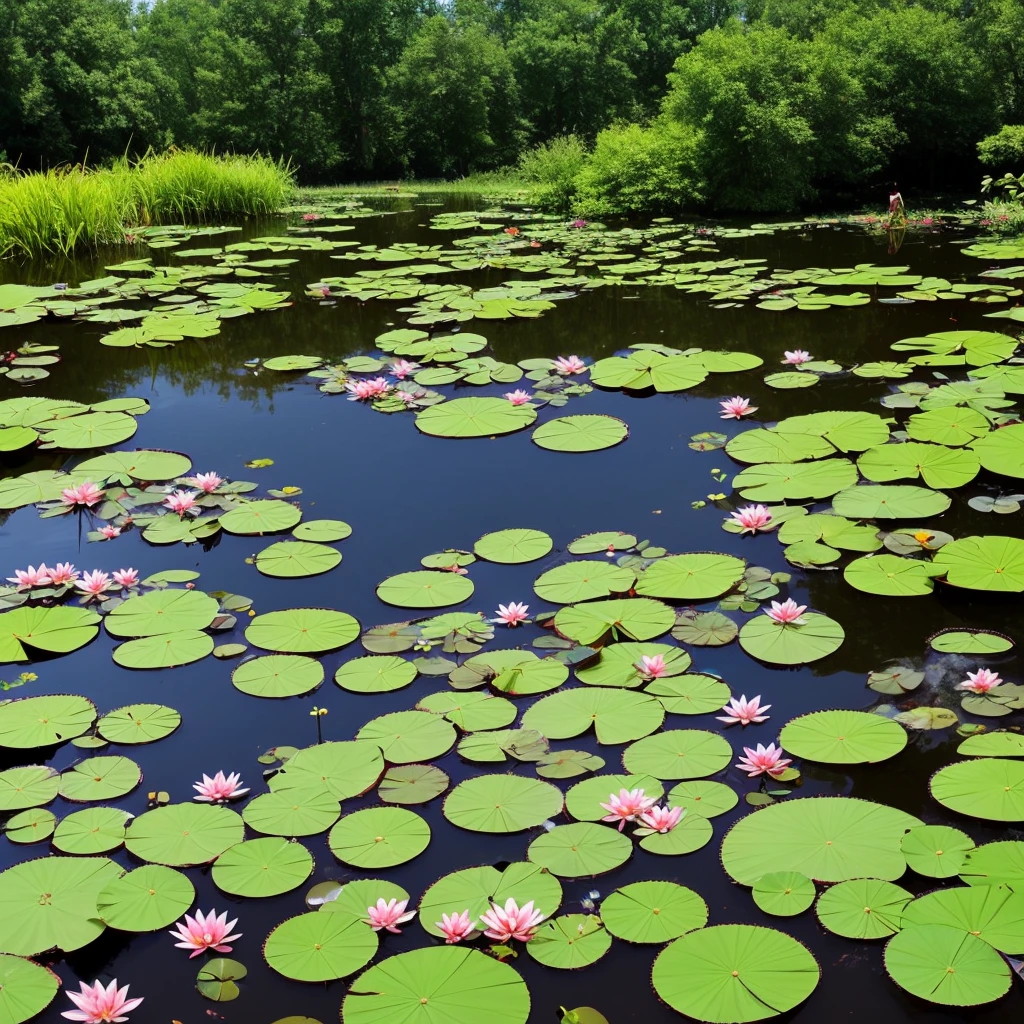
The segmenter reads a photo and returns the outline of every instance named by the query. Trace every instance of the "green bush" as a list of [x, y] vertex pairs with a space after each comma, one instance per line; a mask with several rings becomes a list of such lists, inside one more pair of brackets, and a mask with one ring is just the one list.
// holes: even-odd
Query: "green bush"
[[978, 144], [978, 154], [982, 164], [991, 169], [999, 171], [1024, 170], [1024, 125], [1004, 125], [999, 131], [982, 139]]
[[595, 216], [639, 210], [674, 212], [699, 202], [701, 183], [697, 168], [697, 136], [690, 128], [658, 120], [648, 128], [633, 124], [614, 126], [598, 134], [593, 153], [575, 178], [575, 207], [582, 215]]
[[587, 151], [582, 141], [573, 134], [554, 138], [525, 152], [520, 158], [519, 167], [522, 177], [534, 186], [533, 199], [538, 205], [558, 209], [568, 209], [573, 201], [575, 179], [587, 162]]

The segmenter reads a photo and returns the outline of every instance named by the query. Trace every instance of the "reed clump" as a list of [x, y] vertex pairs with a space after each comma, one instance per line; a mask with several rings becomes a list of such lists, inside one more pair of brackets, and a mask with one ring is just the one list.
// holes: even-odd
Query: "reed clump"
[[189, 150], [173, 150], [158, 154], [151, 153], [137, 160], [122, 159], [110, 167], [65, 166], [41, 172], [23, 172], [9, 166], [0, 177], [0, 254], [70, 254], [72, 250], [122, 242], [135, 229], [152, 224], [199, 223], [218, 217], [269, 214], [285, 206], [295, 186], [292, 168], [286, 163], [258, 155], [218, 155]]

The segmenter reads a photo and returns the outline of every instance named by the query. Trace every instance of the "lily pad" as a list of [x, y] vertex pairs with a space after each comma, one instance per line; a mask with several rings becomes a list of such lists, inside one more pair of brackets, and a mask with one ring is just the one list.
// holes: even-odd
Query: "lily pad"
[[40, 806], [50, 802], [57, 796], [61, 775], [50, 766], [31, 766], [11, 768], [0, 772], [0, 811], [13, 811]]
[[847, 710], [826, 710], [801, 716], [788, 722], [781, 731], [779, 741], [785, 750], [798, 757], [830, 764], [852, 764], [875, 763], [897, 755], [907, 744], [907, 733], [898, 723], [882, 716], [866, 712]]
[[539, 825], [560, 813], [563, 806], [563, 796], [556, 786], [539, 780], [510, 775], [483, 775], [468, 779], [454, 788], [444, 801], [443, 814], [453, 824], [470, 831], [500, 833], [519, 832]]
[[1024, 757], [1024, 736], [1017, 733], [1002, 731], [982, 732], [966, 738], [957, 748], [957, 752], [966, 756], [983, 757]]
[[732, 810], [738, 804], [739, 796], [732, 788], [723, 783], [706, 780], [688, 780], [679, 783], [670, 790], [667, 799], [668, 806], [680, 806], [688, 813], [692, 812], [708, 819]]
[[[626, 641], [603, 648], [596, 662], [588, 667], [576, 669], [577, 679], [586, 684], [594, 686], [617, 686], [631, 688], [641, 686], [647, 679], [643, 674], [642, 657], [662, 657], [667, 672], [653, 682], [659, 682], [676, 677], [691, 666], [691, 656], [681, 649], [667, 644], [630, 642]], [[715, 706], [720, 707], [724, 701]]]
[[596, 560], [583, 560], [558, 566], [542, 574], [534, 583], [535, 592], [542, 600], [562, 604], [607, 597], [614, 593], [624, 593], [633, 586], [637, 576], [632, 570]]
[[134, 819], [128, 828], [126, 845], [129, 852], [145, 861], [172, 867], [186, 867], [210, 863], [227, 849], [242, 840], [244, 831], [243, 820], [236, 812], [222, 806], [186, 803], [155, 808]]
[[728, 765], [733, 756], [733, 750], [728, 741], [719, 734], [697, 729], [666, 730], [631, 744], [623, 753], [623, 762], [627, 771], [633, 774], [646, 774], [666, 780], [702, 778], [716, 773]]
[[324, 680], [324, 667], [315, 659], [298, 655], [267, 655], [253, 658], [238, 665], [232, 672], [231, 680], [236, 689], [256, 697], [281, 698], [309, 693], [317, 689]]
[[563, 636], [584, 645], [592, 645], [609, 634], [637, 641], [650, 640], [665, 633], [674, 625], [675, 611], [663, 602], [647, 598], [601, 600], [560, 609], [556, 614], [554, 624], [557, 631]]
[[330, 543], [344, 540], [352, 534], [352, 527], [344, 521], [329, 519], [319, 519], [300, 523], [293, 529], [292, 534], [297, 540], [308, 541], [318, 543]]
[[75, 812], [63, 818], [54, 832], [52, 841], [55, 848], [64, 853], [80, 855], [92, 855], [110, 852], [120, 847], [124, 843], [126, 822], [133, 816], [125, 811], [108, 807], [94, 807]]
[[598, 821], [608, 813], [600, 804], [609, 802], [609, 795], [618, 795], [621, 790], [642, 789], [647, 797], [658, 799], [664, 794], [664, 788], [659, 780], [649, 775], [634, 776], [613, 774], [609, 775], [602, 774], [575, 784], [566, 793], [566, 809], [572, 817], [582, 821]]
[[845, 489], [836, 494], [833, 500], [833, 508], [836, 513], [854, 519], [895, 519], [900, 518], [923, 519], [946, 512], [952, 502], [949, 496], [940, 492], [911, 485], [880, 485], [868, 484]]
[[606, 744], [626, 743], [648, 735], [660, 727], [664, 719], [665, 710], [658, 700], [645, 694], [616, 688], [585, 687], [557, 692], [541, 699], [523, 714], [522, 727], [537, 730], [549, 739], [567, 739], [581, 735], [593, 726], [599, 743]]
[[816, 911], [819, 920], [826, 929], [844, 937], [864, 940], [886, 938], [901, 929], [901, 914], [914, 897], [911, 893], [889, 881], [867, 878], [860, 878], [842, 882], [825, 890], [818, 900]]
[[705, 714], [721, 710], [727, 703], [731, 695], [730, 687], [718, 678], [707, 674], [687, 672], [683, 675], [657, 678], [647, 685], [644, 692], [657, 698], [668, 713], [679, 714]]
[[378, 948], [378, 935], [361, 921], [342, 914], [321, 913], [313, 911], [290, 918], [276, 927], [267, 938], [263, 952], [269, 966], [284, 977], [297, 981], [320, 982], [335, 980], [354, 973], [372, 959]]
[[114, 755], [92, 757], [80, 762], [65, 770], [60, 779], [60, 796], [70, 801], [81, 802], [111, 800], [127, 794], [138, 785], [142, 777], [141, 769], [137, 763], [126, 757]]
[[681, 642], [701, 646], [722, 646], [731, 642], [737, 637], [739, 627], [733, 620], [721, 612], [707, 612], [685, 611], [680, 613], [672, 630], [672, 636]]
[[361, 795], [377, 784], [384, 771], [384, 761], [380, 749], [375, 743], [356, 741], [327, 741], [301, 750], [289, 758], [284, 767], [270, 778], [269, 785], [272, 791], [295, 789], [321, 788], [339, 801]]
[[12, 842], [20, 844], [28, 844], [48, 839], [54, 832], [56, 825], [56, 815], [51, 811], [40, 808], [32, 808], [14, 815], [7, 820], [2, 829], [3, 834]]
[[918, 925], [945, 925], [960, 928], [985, 941], [1001, 952], [1008, 954], [1020, 954], [1024, 948], [1024, 895], [1004, 886], [966, 886], [934, 891], [921, 896], [909, 903], [903, 911], [903, 926]]
[[426, 803], [445, 792], [450, 782], [449, 776], [435, 766], [412, 764], [392, 767], [386, 772], [378, 786], [378, 795], [383, 802], [396, 804], [413, 804]]
[[600, 918], [595, 915], [579, 914], [569, 914], [552, 918], [542, 923], [525, 948], [531, 957], [547, 967], [563, 969], [577, 969], [591, 965], [603, 957], [611, 948], [612, 938], [605, 928]]
[[1024, 592], [1024, 541], [1013, 537], [985, 536], [961, 538], [943, 546], [934, 556], [935, 565], [944, 569], [948, 584], [967, 589], [1017, 593]]
[[356, 619], [343, 612], [320, 608], [297, 608], [283, 611], [275, 611], [256, 616], [245, 630], [245, 638], [255, 646], [267, 650], [284, 653], [321, 653], [343, 647], [358, 637], [360, 628]]
[[1012, 639], [1002, 634], [993, 631], [980, 629], [946, 629], [938, 632], [929, 637], [929, 643], [933, 650], [945, 653], [981, 655], [1003, 653], [1013, 648], [1014, 644]]
[[815, 959], [803, 945], [784, 933], [768, 928], [746, 925], [720, 925], [691, 932], [675, 940], [660, 953], [654, 963], [652, 983], [659, 997], [683, 1015], [714, 1024], [757, 1021], [787, 1012], [805, 1000], [818, 984], [820, 971]]
[[417, 428], [423, 433], [435, 436], [458, 438], [492, 437], [517, 431], [532, 424], [536, 418], [536, 409], [529, 405], [514, 406], [504, 398], [469, 398], [453, 399], [429, 407], [418, 413], [415, 420]]
[[293, 837], [315, 835], [325, 832], [337, 821], [340, 814], [340, 803], [334, 796], [321, 787], [301, 787], [297, 786], [259, 795], [249, 802], [243, 812], [243, 819], [254, 831], [271, 836]]
[[451, 573], [426, 570], [418, 570], [391, 576], [377, 586], [377, 597], [386, 603], [405, 608], [437, 608], [461, 603], [473, 595], [475, 585], [466, 577]]
[[40, 1013], [50, 1004], [56, 995], [60, 985], [60, 978], [48, 968], [22, 958], [0, 953], [0, 1023], [5, 1024], [21, 1024]]
[[802, 617], [804, 625], [778, 623], [765, 614], [754, 616], [740, 629], [739, 638], [740, 646], [751, 656], [773, 664], [792, 665], [805, 664], [819, 660], [835, 652], [842, 644], [845, 638], [843, 627], [833, 619], [819, 613], [807, 612]]
[[313, 872], [313, 856], [303, 845], [280, 838], [262, 838], [242, 842], [224, 852], [216, 861], [212, 870], [213, 883], [223, 891], [235, 896], [252, 897], [271, 897], [287, 892], [303, 884]]
[[96, 897], [96, 913], [107, 926], [124, 931], [149, 932], [167, 928], [189, 910], [195, 898], [195, 890], [190, 880], [180, 872], [168, 867], [150, 864], [139, 867], [109, 881]]
[[528, 847], [527, 856], [531, 862], [561, 878], [576, 878], [591, 877], [611, 871], [625, 863], [631, 856], [633, 847], [629, 837], [604, 825], [588, 822], [579, 822], [567, 825], [560, 825], [537, 837]]
[[252, 535], [279, 532], [292, 529], [300, 522], [302, 513], [300, 509], [289, 502], [277, 499], [262, 499], [247, 502], [222, 514], [219, 518], [220, 526], [230, 534]]
[[678, 601], [701, 601], [717, 597], [732, 589], [743, 577], [746, 566], [745, 560], [730, 555], [702, 552], [695, 552], [661, 558], [654, 562], [640, 575], [635, 590], [641, 596], [662, 598]]
[[548, 421], [535, 429], [532, 435], [533, 442], [542, 448], [553, 451], [578, 453], [595, 451], [613, 447], [627, 438], [629, 430], [627, 425], [623, 420], [604, 414], [577, 414]]
[[298, 540], [276, 542], [256, 554], [254, 563], [257, 569], [265, 575], [280, 578], [299, 578], [313, 576], [326, 572], [340, 564], [342, 557], [340, 552], [324, 544]]
[[113, 660], [122, 667], [136, 669], [152, 669], [176, 667], [201, 660], [213, 652], [215, 643], [212, 637], [200, 630], [184, 630], [176, 632], [139, 638], [120, 645], [113, 652]]
[[431, 839], [429, 824], [420, 815], [401, 807], [373, 807], [357, 811], [342, 818], [329, 834], [328, 841], [332, 853], [344, 863], [366, 870], [372, 870], [399, 865], [413, 859], [426, 849]]
[[103, 716], [97, 723], [97, 731], [106, 741], [122, 744], [143, 744], [156, 741], [173, 733], [181, 723], [181, 714], [174, 709], [161, 704], [133, 704], [115, 710]]
[[213, 621], [219, 610], [218, 601], [199, 591], [164, 589], [131, 598], [116, 606], [105, 619], [107, 632], [116, 637], [153, 637], [185, 631], [197, 631], [207, 628]]
[[642, 881], [626, 885], [610, 894], [601, 904], [601, 918], [610, 934], [626, 941], [637, 943], [663, 943], [706, 925], [708, 918], [708, 907], [704, 900], [694, 891], [671, 881]]
[[248, 970], [239, 962], [232, 959], [219, 957], [207, 961], [201, 966], [197, 976], [196, 987], [200, 994], [209, 999], [220, 1002], [233, 1001], [241, 993], [236, 982], [245, 978]]
[[377, 744], [383, 752], [385, 759], [392, 764], [404, 764], [431, 760], [444, 754], [454, 746], [457, 736], [454, 726], [438, 715], [421, 711], [402, 711], [383, 715], [371, 720], [358, 731], [355, 738]]
[[807, 910], [814, 902], [816, 891], [813, 881], [805, 875], [795, 871], [778, 871], [765, 874], [753, 884], [752, 895], [755, 904], [766, 913], [777, 916], [795, 916]]
[[508, 529], [485, 534], [474, 543], [473, 551], [478, 557], [494, 562], [505, 564], [518, 564], [533, 561], [543, 557], [552, 551], [553, 541], [549, 535], [539, 530], [522, 528], [524, 529]]
[[949, 764], [934, 774], [928, 783], [932, 796], [943, 806], [968, 816], [995, 821], [1024, 821], [1024, 762], [1001, 758], [983, 758]]
[[[54, 654], [66, 654], [83, 647], [94, 639], [98, 632], [99, 615], [85, 608], [65, 606], [41, 607], [20, 606], [0, 615], [0, 662], [28, 661], [30, 657], [25, 648], [31, 648]], [[3, 744], [3, 727], [0, 723], [0, 744]]]

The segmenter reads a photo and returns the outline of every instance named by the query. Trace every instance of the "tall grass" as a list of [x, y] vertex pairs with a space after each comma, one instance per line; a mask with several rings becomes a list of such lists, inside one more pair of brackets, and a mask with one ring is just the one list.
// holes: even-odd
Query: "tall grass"
[[195, 223], [215, 217], [272, 213], [285, 205], [295, 185], [290, 165], [260, 156], [220, 156], [185, 150], [174, 150], [161, 154], [150, 154], [134, 162], [123, 159], [110, 168], [64, 167], [29, 174], [10, 168], [0, 179], [0, 254], [68, 253], [75, 249], [122, 242], [131, 229], [157, 223]]

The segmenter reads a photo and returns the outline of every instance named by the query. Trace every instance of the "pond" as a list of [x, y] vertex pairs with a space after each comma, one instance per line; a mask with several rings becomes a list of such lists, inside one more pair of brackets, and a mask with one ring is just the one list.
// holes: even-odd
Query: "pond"
[[[139, 572], [129, 587], [101, 579], [92, 601], [58, 578], [0, 592], [5, 689], [0, 707], [0, 984], [0, 1022], [58, 1021], [79, 981], [131, 983], [132, 1022], [338, 1020], [346, 1021], [558, 1021], [560, 1008], [594, 1007], [610, 1021], [884, 1019], [1010, 1021], [1021, 1013], [1013, 956], [1023, 954], [1024, 752], [1018, 639], [1024, 576], [1024, 427], [1014, 426], [1024, 370], [1014, 359], [1023, 268], [1009, 247], [983, 248], [959, 222], [919, 226], [898, 240], [855, 218], [769, 225], [569, 224], [462, 195], [428, 203], [402, 195], [321, 206], [226, 231], [153, 230], [128, 247], [57, 264], [0, 265], [7, 379], [0, 382], [4, 578], [38, 564]], [[509, 894], [554, 919], [492, 958], [487, 937], [445, 946], [434, 921]], [[662, 804], [687, 811], [671, 830], [598, 822], [624, 771]], [[190, 957], [168, 933], [175, 920], [213, 908], [238, 921], [230, 951]], [[419, 917], [377, 938], [362, 919], [376, 897], [407, 899], [411, 911], [438, 880]], [[735, 765], [745, 746], [780, 742], [791, 765], [754, 778]], [[195, 781], [235, 771], [247, 793], [221, 806], [192, 803]], [[721, 708], [731, 694], [770, 703], [765, 722], [726, 725]], [[771, 520], [741, 535], [729, 513], [765, 505]], [[382, 376], [390, 390], [359, 400], [344, 384]], [[513, 628], [494, 619], [510, 601], [529, 605], [528, 620]], [[807, 609], [789, 625], [766, 614], [788, 598]], [[720, 417], [732, 395], [751, 400], [741, 419]], [[64, 987], [15, 960], [17, 954], [53, 970]], [[172, 487], [186, 495], [178, 511], [164, 506]], [[396, 382], [395, 359], [420, 364]]]

